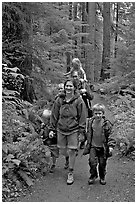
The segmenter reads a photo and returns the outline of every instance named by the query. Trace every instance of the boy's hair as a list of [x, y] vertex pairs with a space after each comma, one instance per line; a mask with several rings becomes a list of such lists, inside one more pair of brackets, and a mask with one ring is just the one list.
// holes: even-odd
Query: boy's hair
[[100, 103], [96, 104], [92, 107], [93, 114], [94, 112], [95, 111], [102, 111], [103, 115], [105, 112], [105, 106], [102, 104], [98, 104]]

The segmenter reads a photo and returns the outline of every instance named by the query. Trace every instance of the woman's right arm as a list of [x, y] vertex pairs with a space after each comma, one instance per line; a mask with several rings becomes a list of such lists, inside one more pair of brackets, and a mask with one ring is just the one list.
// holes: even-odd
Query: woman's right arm
[[91, 139], [92, 135], [91, 124], [92, 123], [90, 118], [89, 120], [88, 118], [87, 125], [87, 143], [90, 144], [91, 144]]

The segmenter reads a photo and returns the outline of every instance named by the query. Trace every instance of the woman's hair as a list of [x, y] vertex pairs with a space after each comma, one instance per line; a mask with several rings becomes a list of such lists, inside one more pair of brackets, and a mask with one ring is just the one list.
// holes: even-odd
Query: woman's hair
[[103, 115], [105, 112], [105, 106], [102, 104], [98, 104], [100, 103], [96, 104], [92, 107], [92, 111], [94, 112], [95, 111], [102, 111]]

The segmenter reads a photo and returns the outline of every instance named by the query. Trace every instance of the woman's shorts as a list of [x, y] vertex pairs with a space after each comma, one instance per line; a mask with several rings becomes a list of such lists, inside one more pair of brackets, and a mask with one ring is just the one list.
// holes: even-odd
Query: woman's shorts
[[69, 135], [61, 134], [63, 133], [58, 132], [57, 139], [57, 145], [59, 148], [63, 148], [76, 149], [78, 148], [78, 132], [73, 133]]

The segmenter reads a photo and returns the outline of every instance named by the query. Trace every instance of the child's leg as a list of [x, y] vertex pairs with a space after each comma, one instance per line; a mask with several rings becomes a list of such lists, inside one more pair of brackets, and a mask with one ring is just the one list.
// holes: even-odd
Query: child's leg
[[104, 154], [102, 155], [98, 158], [99, 160], [99, 166], [98, 167], [100, 180], [104, 180], [105, 182], [106, 168], [106, 157], [105, 159]]
[[96, 150], [95, 148], [91, 148], [90, 152], [89, 159], [90, 173], [89, 184], [93, 184], [95, 179], [98, 177], [97, 168], [98, 161], [97, 157]]
[[54, 155], [52, 158], [52, 165], [54, 165], [55, 167], [56, 163], [56, 157]]
[[53, 173], [55, 169], [57, 159], [59, 155], [59, 149], [57, 147], [53, 147], [51, 153], [52, 164], [50, 168], [50, 173]]
[[51, 157], [52, 161], [52, 164], [50, 168], [50, 173], [54, 173], [55, 168], [56, 164], [56, 158], [52, 153]]

